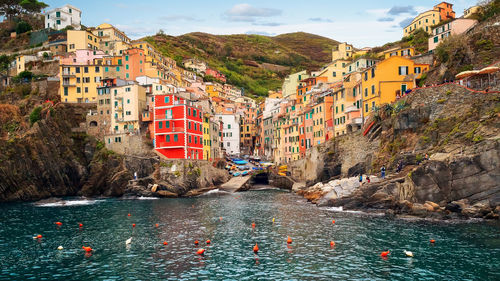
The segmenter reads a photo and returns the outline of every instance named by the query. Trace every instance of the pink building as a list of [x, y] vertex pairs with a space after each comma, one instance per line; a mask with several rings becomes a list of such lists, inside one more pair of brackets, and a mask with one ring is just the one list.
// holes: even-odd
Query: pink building
[[73, 53], [75, 54], [71, 54], [67, 57], [63, 58], [61, 58], [60, 63], [60, 65], [90, 65], [94, 64], [94, 59], [102, 59], [105, 55], [106, 54], [102, 51], [97, 50], [95, 51], [84, 49], [81, 50], [77, 50]]
[[207, 68], [205, 74], [205, 75], [214, 77], [215, 78], [220, 81], [225, 83], [226, 82], [226, 78], [225, 75], [216, 70], [209, 68]]
[[429, 51], [434, 50], [439, 44], [442, 41], [446, 38], [453, 35], [458, 35], [464, 33], [473, 27], [478, 23], [477, 20], [460, 18], [452, 21], [439, 26], [432, 29], [432, 36], [428, 40]]

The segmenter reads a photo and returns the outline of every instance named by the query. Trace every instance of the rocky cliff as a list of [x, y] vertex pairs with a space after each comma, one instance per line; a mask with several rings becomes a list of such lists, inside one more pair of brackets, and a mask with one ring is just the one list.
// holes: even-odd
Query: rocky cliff
[[[497, 218], [500, 208], [500, 94], [496, 93], [483, 94], [471, 92], [457, 85], [448, 85], [439, 87], [417, 90], [395, 105], [382, 108], [373, 119], [374, 125], [367, 135], [363, 136], [360, 132], [345, 136], [338, 137], [317, 148], [312, 149], [304, 160], [289, 165], [295, 181], [307, 183], [304, 187], [300, 187], [295, 190], [312, 201], [321, 205], [340, 206], [350, 209], [389, 209], [398, 214], [409, 214], [427, 217], [480, 217]], [[352, 177], [364, 173], [365, 179], [361, 186], [355, 177], [350, 184], [331, 181], [335, 179]], [[382, 165], [387, 166], [388, 177], [385, 181], [376, 178]], [[396, 168], [401, 161], [403, 169], [396, 173]], [[372, 174], [370, 183], [366, 183], [366, 175]], [[430, 156], [427, 161], [425, 155]]]

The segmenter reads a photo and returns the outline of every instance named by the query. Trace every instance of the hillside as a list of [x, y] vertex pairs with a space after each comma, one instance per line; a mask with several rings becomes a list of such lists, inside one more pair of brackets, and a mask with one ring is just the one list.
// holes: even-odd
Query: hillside
[[[183, 59], [195, 57], [207, 61], [211, 67], [218, 69], [226, 75], [229, 83], [245, 88], [247, 96], [266, 96], [268, 90], [280, 87], [284, 77], [293, 71], [305, 69], [312, 70], [317, 69], [331, 60], [331, 50], [338, 42], [334, 40], [316, 35], [301, 32], [285, 34], [273, 37], [258, 35], [247, 35], [243, 34], [233, 35], [214, 35], [196, 32], [175, 37], [161, 34], [144, 38], [160, 50], [163, 54], [173, 58], [180, 64]], [[256, 61], [259, 67], [254, 66]]]

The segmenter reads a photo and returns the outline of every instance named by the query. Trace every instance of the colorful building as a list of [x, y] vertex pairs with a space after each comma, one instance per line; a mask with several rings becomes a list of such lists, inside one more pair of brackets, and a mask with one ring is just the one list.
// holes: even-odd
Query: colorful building
[[442, 2], [434, 6], [434, 10], [437, 10], [440, 14], [440, 20], [443, 21], [456, 18], [455, 17], [455, 13], [453, 10], [453, 4], [446, 2]]
[[288, 98], [288, 97], [296, 94], [297, 92], [297, 88], [301, 80], [309, 78], [309, 75], [308, 75], [306, 70], [288, 75], [284, 80], [282, 87], [282, 98]]
[[240, 116], [233, 114], [219, 114], [215, 116], [221, 121], [223, 125], [222, 133], [223, 139], [223, 147], [226, 153], [230, 155], [238, 155], [240, 152]]
[[416, 54], [415, 49], [412, 47], [406, 47], [404, 48], [398, 47], [383, 51], [382, 54], [383, 55], [385, 59], [395, 56], [409, 57], [417, 55]]
[[210, 126], [211, 125], [210, 120], [210, 114], [206, 113], [204, 113], [203, 118], [203, 160], [211, 160], [212, 156], [211, 155], [211, 145]]
[[92, 33], [86, 30], [67, 30], [67, 52], [74, 52], [77, 50], [87, 49], [92, 50], [98, 50], [100, 46], [100, 39]]
[[334, 135], [337, 136], [343, 135], [353, 130], [354, 126], [358, 129], [362, 124], [361, 112], [362, 108], [361, 73], [356, 72], [348, 75], [344, 80], [342, 88], [340, 88], [333, 93], [334, 105], [333, 115]]
[[425, 64], [417, 64], [410, 59], [399, 56], [393, 56], [362, 72], [362, 85], [363, 93], [364, 115], [371, 113], [377, 107], [379, 107], [383, 104], [391, 103], [404, 94], [408, 90], [416, 86], [416, 80], [420, 78], [423, 73], [429, 71], [429, 65]]
[[333, 48], [332, 51], [332, 62], [338, 60], [348, 60], [352, 59], [354, 51], [354, 50], [353, 46], [349, 44], [344, 42], [345, 43], [341, 43]]
[[45, 28], [49, 28], [59, 30], [63, 29], [69, 26], [77, 30], [81, 30], [81, 10], [71, 5], [67, 4], [62, 7], [47, 11], [44, 16], [45, 24], [44, 23]]
[[481, 11], [481, 6], [476, 5], [468, 8], [464, 10], [463, 18], [467, 18], [466, 19], [473, 17], [473, 16]]
[[449, 37], [449, 36], [462, 34], [473, 28], [479, 21], [472, 19], [459, 18], [452, 21], [433, 28], [432, 35], [428, 40], [429, 51], [433, 50], [438, 46], [440, 42]]
[[169, 94], [167, 95], [158, 95], [154, 96], [155, 100], [154, 109], [154, 146], [155, 150], [167, 158], [172, 159], [188, 159], [199, 160], [203, 159], [203, 113], [201, 109], [192, 105], [192, 102], [177, 95]]
[[146, 88], [137, 84], [137, 83], [132, 82], [133, 84], [124, 85], [122, 86], [118, 85], [110, 87], [111, 95], [111, 126], [112, 132], [116, 134], [123, 133], [140, 133], [140, 121], [143, 112], [147, 110], [146, 103], [147, 105], [146, 94]]
[[328, 83], [333, 83], [337, 82], [342, 81], [343, 77], [347, 72], [347, 68], [350, 63], [351, 65], [351, 60], [339, 59], [330, 63], [321, 70], [317, 75], [318, 79], [320, 77], [324, 77]]
[[418, 29], [422, 29], [428, 33], [432, 32], [431, 31], [431, 27], [436, 24], [437, 24], [441, 21], [440, 16], [440, 12], [436, 10], [428, 10], [417, 15], [410, 24], [405, 27], [404, 27], [403, 31], [404, 37], [411, 35], [414, 31]]

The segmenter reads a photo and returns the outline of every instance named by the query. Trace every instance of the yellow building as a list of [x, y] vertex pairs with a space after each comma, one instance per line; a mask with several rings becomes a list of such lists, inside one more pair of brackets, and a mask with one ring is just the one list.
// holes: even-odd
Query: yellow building
[[441, 21], [440, 17], [440, 13], [439, 10], [429, 10], [419, 14], [418, 16], [414, 18], [412, 22], [404, 28], [404, 37], [406, 37], [410, 35], [416, 30], [421, 28], [425, 31], [430, 34], [432, 32], [431, 27], [436, 24], [437, 24]]
[[352, 45], [345, 43], [341, 43], [332, 49], [332, 62], [338, 60], [348, 60], [352, 59], [354, 51], [354, 49]]
[[110, 24], [104, 23], [90, 30], [100, 41], [99, 48], [107, 54], [114, 55], [122, 55], [123, 51], [131, 47], [131, 39], [123, 32], [119, 30]]
[[416, 55], [415, 50], [413, 47], [409, 47], [405, 48], [398, 47], [396, 48], [390, 49], [383, 52], [382, 53], [385, 59], [389, 58], [393, 56], [398, 56], [409, 57], [414, 56]]
[[88, 31], [84, 30], [67, 30], [67, 52], [75, 52], [76, 50], [87, 49], [94, 50], [98, 50], [100, 46], [100, 39], [92, 33]]
[[394, 56], [384, 60], [376, 65], [365, 70], [362, 74], [362, 81], [364, 112], [365, 116], [373, 111], [375, 107], [380, 107], [381, 105], [393, 102], [407, 90], [416, 87], [416, 79], [419, 79], [423, 73], [429, 71], [429, 65], [425, 64], [417, 64], [410, 59], [399, 56]]
[[205, 90], [209, 97], [220, 97], [222, 92], [223, 92], [223, 86], [221, 85], [222, 84], [209, 82], [204, 85], [206, 85], [206, 89]]
[[309, 78], [310, 76], [308, 75], [306, 70], [288, 75], [284, 80], [282, 87], [282, 98], [286, 98], [290, 96], [295, 96], [297, 88], [301, 80]]
[[362, 122], [359, 117], [361, 117], [362, 100], [361, 99], [361, 72], [353, 72], [346, 77], [342, 87], [335, 91], [333, 94], [334, 105], [333, 112], [334, 136], [338, 136], [346, 134], [348, 131], [348, 125], [356, 125], [360, 126]]
[[26, 63], [38, 60], [36, 56], [30, 55], [21, 55], [15, 58], [17, 59], [15, 60], [16, 64], [16, 74], [18, 74], [26, 70]]
[[464, 14], [463, 17], [465, 18], [469, 18], [473, 16], [473, 15], [478, 13], [479, 11], [480, 13], [481, 6], [473, 6], [469, 8], [464, 10]]
[[140, 125], [139, 123], [142, 113], [146, 108], [146, 88], [137, 84], [131, 84], [129, 85], [119, 86], [111, 88], [111, 127], [114, 133], [138, 132]]
[[104, 75], [104, 67], [99, 65], [60, 65], [60, 93], [62, 102], [75, 103], [93, 103], [97, 102], [97, 88], [100, 84], [100, 80]]
[[351, 61], [349, 60], [339, 59], [332, 62], [326, 66], [318, 73], [317, 77], [326, 77], [328, 83], [332, 83], [340, 81], [342, 81], [343, 77], [347, 72], [347, 67], [350, 63]]
[[203, 120], [203, 160], [209, 160], [212, 158], [211, 153], [211, 145], [210, 124], [210, 114], [204, 113]]

